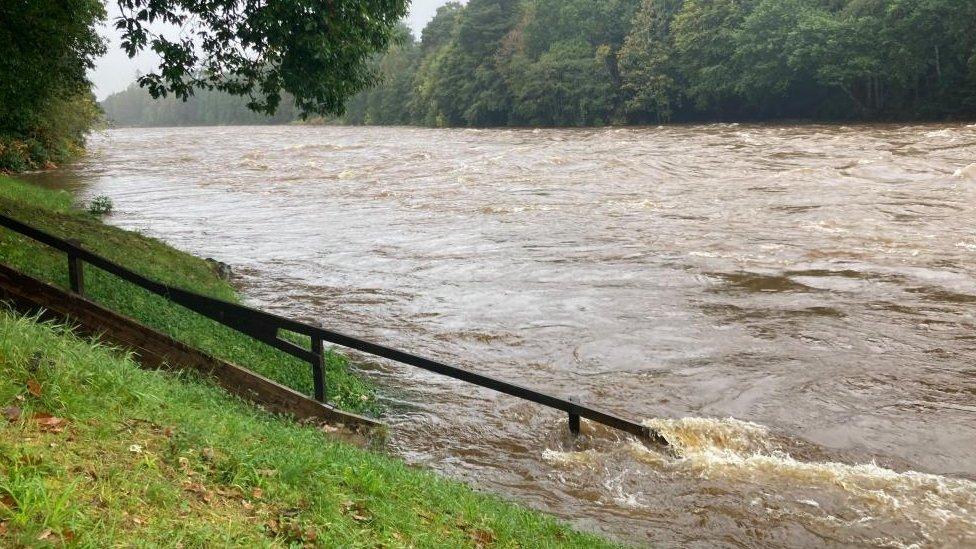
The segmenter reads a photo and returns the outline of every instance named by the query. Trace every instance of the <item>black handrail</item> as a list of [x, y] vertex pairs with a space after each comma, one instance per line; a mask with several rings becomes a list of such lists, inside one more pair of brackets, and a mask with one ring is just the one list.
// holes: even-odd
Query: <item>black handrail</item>
[[[0, 225], [66, 253], [69, 266], [69, 284], [72, 292], [84, 294], [83, 264], [87, 263], [260, 341], [310, 363], [312, 367], [315, 397], [319, 402], [325, 402], [326, 388], [323, 355], [323, 343], [327, 342], [412, 366], [487, 388], [565, 412], [569, 417], [569, 427], [574, 434], [578, 434], [581, 417], [636, 436], [647, 442], [667, 446], [667, 441], [654, 429], [583, 404], [574, 399], [564, 399], [519, 385], [343, 334], [244, 306], [205, 296], [161, 283], [138, 274], [83, 248], [79, 245], [55, 236], [0, 213]], [[312, 348], [308, 349], [279, 337], [280, 329], [310, 337]]]

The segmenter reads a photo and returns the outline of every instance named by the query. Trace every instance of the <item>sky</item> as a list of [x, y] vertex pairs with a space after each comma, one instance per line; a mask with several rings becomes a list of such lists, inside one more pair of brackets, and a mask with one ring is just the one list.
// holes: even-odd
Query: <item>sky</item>
[[[144, 53], [131, 60], [120, 48], [119, 32], [114, 29], [113, 21], [118, 15], [118, 9], [115, 0], [107, 0], [108, 21], [102, 30], [102, 35], [107, 39], [108, 53], [98, 60], [94, 69], [89, 72], [89, 77], [93, 83], [97, 99], [101, 100], [111, 94], [124, 89], [135, 80], [137, 72], [145, 73], [154, 69], [158, 58], [153, 53]], [[428, 21], [432, 18], [438, 7], [450, 0], [412, 0], [407, 22], [417, 38]]]

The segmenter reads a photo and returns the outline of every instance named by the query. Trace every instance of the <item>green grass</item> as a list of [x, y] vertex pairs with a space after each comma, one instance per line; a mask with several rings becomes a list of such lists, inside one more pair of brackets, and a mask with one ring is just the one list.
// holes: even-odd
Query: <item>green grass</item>
[[[125, 353], [76, 336], [60, 326], [0, 310], [0, 478], [0, 546], [161, 546], [176, 547], [312, 545], [326, 547], [599, 547], [608, 542], [572, 530], [550, 518], [409, 467], [396, 460], [359, 449], [333, 439], [318, 430], [263, 413], [193, 375], [141, 370]], [[219, 293], [228, 291], [212, 282], [195, 263], [186, 272]]]
[[[157, 240], [109, 226], [73, 205], [73, 197], [65, 191], [52, 191], [0, 175], [0, 212], [61, 237], [76, 239], [85, 247], [136, 272], [171, 285], [225, 300], [237, 302], [239, 297], [230, 285], [219, 278], [208, 263], [199, 258], [177, 250]], [[307, 394], [312, 390], [311, 369], [307, 363], [276, 350], [93, 267], [86, 265], [86, 296], [111, 309], [134, 318], [177, 339], [214, 355], [250, 369]], [[6, 229], [0, 228], [0, 260], [28, 274], [67, 288], [67, 262], [64, 254]], [[350, 371], [350, 365], [344, 356], [330, 351], [327, 358], [328, 399], [340, 408], [367, 414], [375, 413], [378, 407], [372, 387]]]

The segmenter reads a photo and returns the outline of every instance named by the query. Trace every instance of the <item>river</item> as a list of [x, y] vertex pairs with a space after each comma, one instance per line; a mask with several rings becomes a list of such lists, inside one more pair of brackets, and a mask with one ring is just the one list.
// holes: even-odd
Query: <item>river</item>
[[586, 402], [658, 426], [676, 447], [666, 455], [588, 425], [575, 445], [567, 436], [564, 415], [406, 367], [383, 363], [362, 364], [384, 393], [392, 454], [627, 542], [671, 546], [964, 546], [976, 540], [976, 125], [774, 126], [719, 125], [577, 130], [454, 130], [290, 126], [112, 130], [93, 136], [88, 158], [48, 177], [90, 196], [107, 195], [116, 203], [111, 223], [161, 238], [179, 248], [230, 263], [249, 302], [256, 306]]

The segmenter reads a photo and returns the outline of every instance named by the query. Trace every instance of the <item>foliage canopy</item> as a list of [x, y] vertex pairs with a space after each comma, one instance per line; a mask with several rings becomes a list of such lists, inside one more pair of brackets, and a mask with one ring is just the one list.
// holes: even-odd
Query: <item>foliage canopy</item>
[[[384, 84], [363, 94], [383, 100], [355, 99], [346, 120], [357, 123], [388, 123], [477, 126], [494, 125], [587, 125], [688, 120], [825, 119], [971, 119], [976, 117], [976, 0], [525, 0], [471, 0], [465, 5], [448, 5], [428, 24], [419, 43], [400, 44], [375, 63], [384, 75]], [[414, 80], [409, 94], [404, 92], [405, 69]], [[399, 93], [386, 94], [384, 88], [397, 81]]]
[[[346, 100], [375, 82], [371, 58], [387, 48], [401, 18], [405, 15], [407, 0], [117, 0], [121, 15], [114, 24], [122, 33], [122, 46], [131, 57], [144, 50], [154, 51], [161, 59], [158, 69], [140, 77], [138, 82], [155, 98], [171, 95], [184, 100], [197, 91], [217, 91], [245, 98], [241, 102], [250, 110], [273, 115], [285, 97], [292, 118], [292, 106], [298, 114], [341, 114]], [[86, 72], [106, 50], [97, 28], [106, 19], [104, 0], [4, 0], [0, 10], [0, 170], [20, 170], [43, 166], [65, 159], [81, 149], [86, 134], [99, 117]]]
[[[393, 30], [406, 12], [406, 0], [117, 0], [122, 14], [115, 26], [122, 32], [122, 47], [131, 57], [148, 47], [162, 58], [159, 70], [139, 77], [139, 82], [155, 98], [171, 93], [184, 100], [196, 89], [213, 89], [250, 97], [248, 108], [274, 115], [284, 91], [289, 92], [301, 113], [340, 114], [346, 99], [372, 83], [372, 72], [367, 64], [371, 55], [386, 48]], [[151, 25], [157, 22], [180, 28], [179, 36], [171, 37], [163, 32], [154, 32]]]
[[677, 121], [792, 119], [843, 120], [976, 119], [976, 0], [470, 0], [464, 5], [454, 2], [441, 7], [416, 41], [404, 28], [398, 41], [371, 61], [382, 82], [352, 98], [343, 121], [358, 124], [410, 124], [436, 126], [565, 125], [637, 124]]

